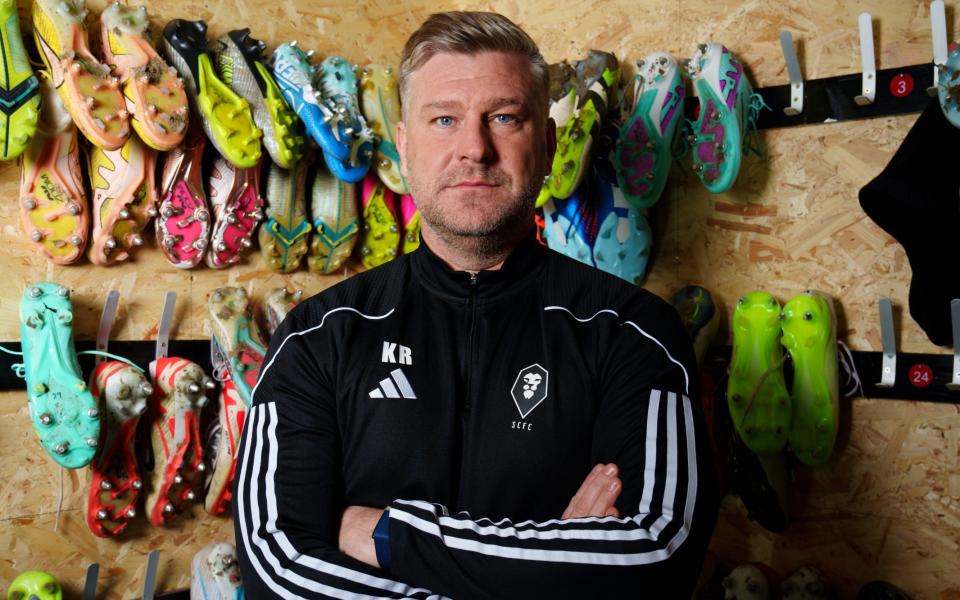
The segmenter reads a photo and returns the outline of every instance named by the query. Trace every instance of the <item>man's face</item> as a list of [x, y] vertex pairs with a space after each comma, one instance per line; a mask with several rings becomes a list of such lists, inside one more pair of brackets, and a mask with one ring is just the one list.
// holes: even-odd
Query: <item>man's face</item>
[[401, 161], [401, 170], [410, 183], [411, 191], [425, 223], [444, 239], [455, 237], [491, 238], [514, 235], [530, 227], [535, 197], [547, 172], [552, 150], [545, 106], [539, 106], [529, 63], [524, 57], [513, 53], [485, 52], [475, 55], [438, 53], [410, 76], [404, 120], [398, 125], [397, 138]]

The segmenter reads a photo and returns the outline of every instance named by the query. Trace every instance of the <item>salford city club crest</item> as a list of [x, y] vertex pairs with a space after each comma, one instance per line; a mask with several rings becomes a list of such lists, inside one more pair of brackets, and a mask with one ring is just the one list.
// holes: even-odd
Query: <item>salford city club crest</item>
[[546, 399], [548, 386], [548, 371], [538, 364], [533, 364], [521, 370], [511, 390], [511, 394], [522, 418], [526, 418], [530, 412]]

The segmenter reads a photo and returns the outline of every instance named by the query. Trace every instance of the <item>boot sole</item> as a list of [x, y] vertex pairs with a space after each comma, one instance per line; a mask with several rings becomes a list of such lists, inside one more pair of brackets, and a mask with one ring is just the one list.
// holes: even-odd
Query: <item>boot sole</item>
[[[150, 485], [146, 495], [145, 510], [153, 526], [165, 525], [190, 508], [195, 499], [199, 474], [205, 470], [202, 460], [203, 453], [199, 429], [199, 410], [208, 402], [205, 393], [209, 380], [198, 365], [185, 359], [164, 357], [151, 363], [150, 370], [154, 391], [151, 400], [151, 443], [156, 463], [148, 479]], [[189, 391], [190, 385], [197, 385], [198, 392]]]
[[167, 154], [164, 162], [162, 174], [162, 200], [155, 224], [157, 243], [169, 262], [178, 268], [187, 269], [195, 267], [205, 256], [210, 238], [211, 216], [201, 182], [202, 157], [206, 139], [198, 126], [194, 125], [182, 145]]
[[357, 241], [363, 265], [369, 269], [378, 266], [396, 258], [399, 249], [400, 237], [399, 225], [395, 213], [395, 196], [374, 174], [366, 178], [363, 183], [364, 204], [363, 211], [363, 224], [360, 230]]
[[57, 463], [66, 468], [73, 469], [84, 467], [93, 459], [99, 444], [101, 424], [97, 402], [83, 381], [73, 342], [73, 306], [66, 288], [50, 282], [41, 282], [29, 286], [22, 296], [20, 304], [20, 325], [30, 416], [43, 448]]
[[311, 215], [313, 222], [313, 230], [307, 262], [310, 273], [329, 274], [339, 269], [351, 254], [358, 240], [360, 230], [356, 194], [356, 185], [337, 179], [321, 167], [316, 169], [311, 194]]
[[232, 381], [245, 405], [250, 406], [252, 399], [252, 391], [257, 381], [265, 352], [265, 348], [249, 309], [249, 301], [245, 289], [236, 287], [223, 287], [214, 291], [208, 303], [215, 338], [225, 353]]
[[143, 486], [134, 449], [134, 440], [139, 420], [146, 407], [152, 390], [142, 372], [124, 362], [110, 361], [97, 366], [91, 377], [91, 393], [98, 398], [106, 414], [106, 423], [101, 428], [101, 450], [91, 465], [86, 518], [89, 529], [98, 537], [114, 537], [122, 533], [129, 523], [136, 515], [136, 508]]
[[790, 397], [787, 392], [782, 369], [783, 353], [781, 346], [780, 304], [767, 292], [751, 292], [742, 297], [735, 308], [732, 322], [733, 336], [733, 348], [727, 390], [728, 409], [736, 431], [747, 446], [756, 454], [769, 454], [780, 451], [786, 444], [792, 412]]
[[[128, 259], [132, 253], [144, 243], [140, 234], [145, 228], [156, 209], [157, 195], [155, 183], [156, 159], [155, 151], [144, 144], [139, 138], [131, 136], [120, 150], [107, 151], [94, 147], [90, 153], [90, 181], [93, 194], [94, 218], [92, 239], [89, 250], [89, 258], [94, 265], [106, 266]], [[120, 216], [125, 210], [128, 216]], [[109, 247], [111, 239], [115, 247]]]
[[209, 183], [208, 194], [215, 218], [206, 259], [207, 266], [214, 268], [223, 268], [240, 261], [243, 254], [252, 247], [252, 237], [253, 231], [262, 219], [264, 202], [259, 193], [259, 167], [238, 168], [219, 156], [214, 162]]
[[312, 228], [306, 217], [305, 195], [306, 189], [306, 176], [309, 164], [306, 159], [294, 164], [292, 170], [286, 170], [274, 164], [270, 165], [267, 183], [267, 192], [266, 223], [260, 228], [259, 235], [261, 253], [268, 266], [275, 272], [288, 273], [298, 269], [308, 249], [309, 234]]
[[823, 464], [831, 455], [837, 434], [839, 407], [839, 389], [837, 356], [836, 323], [832, 301], [826, 294], [818, 291], [810, 291], [792, 298], [783, 308], [782, 343], [793, 360], [794, 377], [790, 395], [793, 408], [788, 440], [790, 447], [802, 462], [809, 465]]

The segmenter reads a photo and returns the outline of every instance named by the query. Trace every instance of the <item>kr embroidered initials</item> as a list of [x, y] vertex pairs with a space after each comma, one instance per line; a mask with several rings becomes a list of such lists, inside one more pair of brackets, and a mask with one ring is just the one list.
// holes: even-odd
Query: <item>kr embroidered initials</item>
[[412, 352], [410, 348], [396, 343], [392, 343], [383, 341], [381, 362], [385, 363], [394, 364], [412, 365]]

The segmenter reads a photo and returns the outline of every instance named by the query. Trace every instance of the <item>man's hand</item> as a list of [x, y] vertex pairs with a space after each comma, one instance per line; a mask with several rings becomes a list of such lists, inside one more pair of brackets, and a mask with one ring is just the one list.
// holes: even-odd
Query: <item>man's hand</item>
[[341, 551], [351, 557], [375, 567], [380, 567], [376, 554], [376, 550], [372, 535], [377, 524], [384, 511], [380, 509], [356, 506], [348, 506], [343, 513], [339, 535], [339, 546]]
[[597, 464], [589, 474], [575, 495], [562, 515], [562, 519], [569, 519], [593, 516], [599, 517], [610, 516], [619, 516], [619, 510], [613, 505], [622, 489], [622, 483], [619, 478], [617, 464]]

